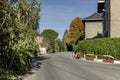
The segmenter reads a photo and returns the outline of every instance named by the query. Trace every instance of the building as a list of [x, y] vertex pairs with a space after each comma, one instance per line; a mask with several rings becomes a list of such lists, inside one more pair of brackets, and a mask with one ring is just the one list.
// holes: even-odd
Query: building
[[42, 45], [43, 41], [43, 37], [38, 36], [37, 38], [36, 36], [36, 41], [38, 45], [40, 50], [40, 54], [41, 54], [45, 55], [46, 53], [46, 47], [43, 47]]
[[120, 8], [119, 10], [120, 5], [119, 0], [98, 0], [98, 13], [100, 13], [102, 15], [103, 19], [103, 33], [105, 37], [120, 37]]
[[97, 14], [99, 13], [95, 13], [85, 18], [83, 18], [84, 28], [85, 32], [84, 30], [85, 34], [84, 38], [86, 39], [90, 39], [99, 38], [103, 37], [103, 20], [101, 16], [102, 15]]

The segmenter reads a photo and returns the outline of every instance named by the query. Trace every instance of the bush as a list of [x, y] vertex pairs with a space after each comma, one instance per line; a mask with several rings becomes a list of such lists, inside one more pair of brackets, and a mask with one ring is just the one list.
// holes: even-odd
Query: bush
[[[36, 46], [35, 38], [37, 35], [37, 30], [39, 26], [39, 21], [40, 15], [39, 17], [40, 7], [40, 3], [35, 0], [8, 0], [0, 0], [0, 14], [1, 12], [0, 19], [0, 68], [1, 68], [5, 71], [2, 73], [0, 72], [0, 80], [4, 80], [2, 79], [3, 78], [6, 80], [8, 80], [6, 79], [11, 77], [11, 75], [13, 75], [22, 74], [26, 72], [29, 68], [32, 61], [32, 58], [36, 56], [38, 52], [39, 49], [37, 45]], [[14, 73], [7, 73], [6, 74], [7, 70], [9, 70], [13, 72]], [[9, 80], [11, 79], [8, 79]]]
[[118, 58], [120, 57], [119, 54], [120, 56], [120, 48], [119, 50], [120, 46], [120, 38], [102, 38], [102, 39], [88, 40], [82, 41], [78, 43], [77, 47], [79, 48], [78, 51], [78, 52], [86, 54], [97, 54], [110, 55], [115, 57]]

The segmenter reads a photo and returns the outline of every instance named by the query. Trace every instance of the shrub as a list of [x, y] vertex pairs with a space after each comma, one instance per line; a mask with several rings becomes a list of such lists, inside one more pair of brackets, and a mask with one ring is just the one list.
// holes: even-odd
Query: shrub
[[78, 43], [77, 47], [79, 48], [78, 51], [78, 52], [86, 54], [97, 54], [110, 55], [115, 57], [118, 58], [120, 57], [119, 54], [120, 56], [120, 48], [119, 50], [120, 46], [120, 38], [102, 38], [102, 39], [88, 40], [82, 41]]
[[[34, 55], [37, 55], [39, 47], [36, 45], [35, 38], [37, 35], [37, 30], [39, 26], [39, 21], [40, 15], [39, 17], [40, 7], [40, 3], [36, 0], [0, 0], [0, 35], [0, 68], [2, 68], [4, 72], [0, 74], [0, 76], [0, 80], [8, 80], [6, 79], [10, 80], [11, 75], [22, 74], [26, 72], [29, 68], [31, 63], [32, 63], [32, 58], [36, 56]], [[7, 70], [10, 70], [14, 73], [7, 73], [6, 74]], [[5, 78], [3, 79], [1, 79], [1, 78]]]

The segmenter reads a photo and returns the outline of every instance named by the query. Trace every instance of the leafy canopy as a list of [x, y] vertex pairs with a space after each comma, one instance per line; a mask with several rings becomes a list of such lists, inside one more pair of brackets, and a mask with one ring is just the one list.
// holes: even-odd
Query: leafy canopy
[[58, 35], [59, 34], [55, 31], [51, 29], [48, 29], [44, 30], [41, 34], [42, 38], [43, 36], [44, 41], [43, 42], [48, 44], [46, 46], [44, 43], [44, 46], [48, 49], [46, 50], [50, 53], [54, 53], [55, 51], [55, 40], [57, 39]]
[[44, 30], [41, 34], [41, 36], [46, 37], [50, 39], [56, 39], [57, 38], [59, 34], [55, 31], [51, 29], [48, 29]]
[[84, 31], [84, 26], [82, 21], [80, 17], [77, 17], [73, 20], [72, 20], [70, 25], [68, 35], [66, 35], [65, 39], [66, 37], [66, 42], [70, 44], [76, 44], [79, 40], [83, 39]]

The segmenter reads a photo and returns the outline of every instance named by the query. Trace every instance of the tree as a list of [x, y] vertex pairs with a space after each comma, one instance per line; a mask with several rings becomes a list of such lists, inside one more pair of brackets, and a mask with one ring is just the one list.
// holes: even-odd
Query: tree
[[37, 29], [39, 25], [38, 22], [39, 21], [40, 3], [37, 2], [37, 0], [7, 0], [10, 1], [12, 2], [10, 3], [9, 3], [5, 0], [1, 0], [0, 3], [0, 14], [1, 12], [0, 19], [0, 37], [1, 35], [0, 42], [0, 68], [4, 68], [5, 69], [10, 70], [18, 74], [21, 73], [25, 73], [29, 68], [32, 61], [32, 58], [36, 56], [39, 50], [37, 49], [39, 49], [35, 41], [35, 37], [37, 36]]
[[63, 42], [59, 37], [57, 40], [56, 38], [55, 45], [55, 50], [56, 52], [60, 52], [65, 51], [65, 46]]
[[53, 53], [55, 52], [55, 38], [56, 40], [59, 34], [55, 31], [51, 29], [48, 29], [44, 30], [41, 34], [41, 36], [45, 39], [43, 40], [48, 40], [46, 41], [47, 43], [49, 39], [50, 45], [48, 48], [48, 52]]
[[68, 34], [68, 30], [66, 29], [63, 35], [63, 43], [66, 43], [67, 41], [66, 37]]
[[84, 30], [83, 23], [80, 17], [76, 17], [73, 21], [72, 19], [69, 29], [69, 32], [67, 38], [70, 40], [68, 42], [71, 44], [77, 44], [78, 41], [82, 39], [83, 39], [84, 34]]
[[45, 29], [41, 34], [41, 36], [46, 37], [50, 39], [56, 39], [57, 38], [59, 34], [54, 30], [50, 29]]

